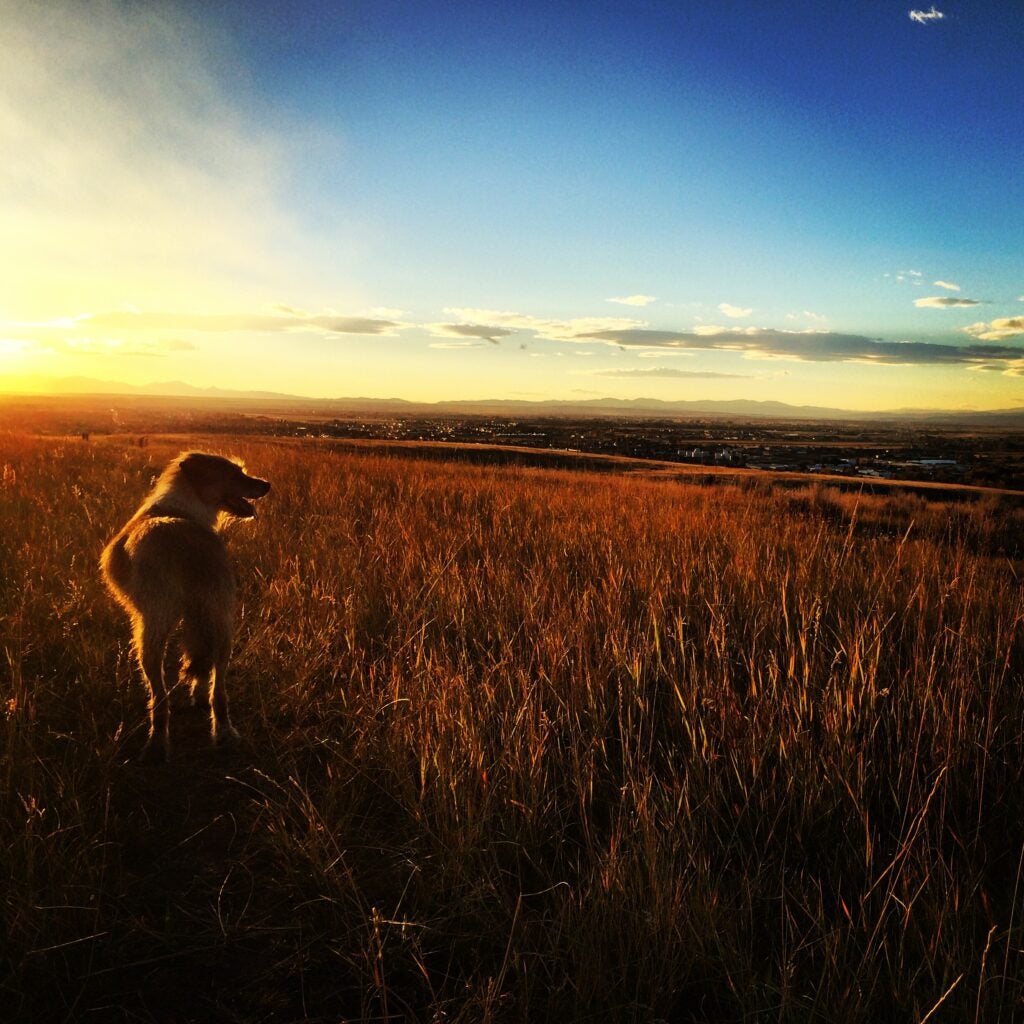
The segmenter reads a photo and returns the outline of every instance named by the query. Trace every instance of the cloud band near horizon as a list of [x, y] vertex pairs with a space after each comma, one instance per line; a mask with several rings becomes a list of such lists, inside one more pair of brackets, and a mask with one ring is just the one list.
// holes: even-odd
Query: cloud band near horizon
[[[434, 337], [499, 344], [501, 340], [523, 331], [538, 339], [567, 343], [598, 343], [649, 352], [733, 351], [751, 358], [786, 359], [808, 362], [855, 362], [879, 365], [958, 365], [987, 369], [1000, 368], [1017, 376], [1024, 365], [1024, 348], [1000, 344], [947, 344], [913, 341], [888, 341], [855, 334], [815, 330], [789, 331], [772, 328], [702, 325], [683, 331], [651, 329], [644, 321], [624, 318], [588, 317], [569, 320], [556, 320], [494, 310], [447, 308], [453, 322], [420, 324], [392, 319], [330, 314], [310, 314], [296, 308], [272, 313], [212, 314], [122, 311], [87, 314], [47, 323], [20, 326], [60, 330], [104, 331], [247, 332], [267, 334], [309, 331], [329, 335], [394, 336], [400, 331], [421, 328]], [[1024, 318], [1014, 317], [973, 324], [961, 330], [984, 342], [1001, 342], [1024, 334]]]
[[1024, 349], [998, 345], [951, 345], [908, 341], [890, 342], [857, 335], [829, 332], [788, 332], [770, 329], [752, 328], [741, 330], [703, 328], [693, 332], [675, 332], [640, 329], [596, 332], [583, 336], [587, 340], [596, 340], [631, 348], [669, 348], [740, 351], [753, 357], [792, 359], [817, 362], [859, 362], [886, 365], [968, 365], [1001, 363], [1024, 363]]
[[686, 370], [669, 367], [653, 367], [651, 368], [611, 368], [588, 371], [582, 371], [589, 376], [600, 376], [616, 378], [650, 379], [655, 378], [678, 379], [746, 379], [752, 375], [710, 371]]
[[[912, 341], [886, 341], [861, 335], [824, 331], [787, 331], [768, 328], [701, 325], [689, 331], [652, 330], [641, 321], [623, 321], [613, 326], [593, 319], [547, 321], [521, 314], [475, 309], [447, 309], [448, 314], [466, 317], [482, 332], [499, 325], [514, 330], [528, 330], [541, 339], [577, 343], [599, 342], [627, 349], [652, 350], [738, 351], [751, 357], [789, 359], [807, 362], [855, 362], [882, 365], [932, 365], [995, 366], [1004, 364], [1007, 371], [1024, 365], [1024, 349], [1001, 345], [953, 345]], [[1024, 332], [1020, 328], [1021, 318], [1010, 318], [965, 329], [987, 341], [1002, 340]]]
[[385, 335], [413, 325], [394, 320], [365, 317], [351, 317], [332, 315], [309, 315], [298, 312], [281, 314], [207, 314], [119, 311], [84, 315], [46, 323], [21, 325], [37, 328], [98, 330], [103, 331], [147, 331], [162, 330], [231, 333], [239, 332], [272, 333], [308, 330], [332, 334], [371, 335]]

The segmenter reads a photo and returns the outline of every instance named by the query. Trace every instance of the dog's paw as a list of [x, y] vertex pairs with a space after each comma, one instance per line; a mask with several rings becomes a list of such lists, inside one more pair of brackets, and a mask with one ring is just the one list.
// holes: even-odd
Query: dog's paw
[[191, 705], [195, 710], [202, 711], [209, 711], [210, 707], [210, 702], [208, 688], [201, 686], [193, 685], [190, 690], [190, 697]]
[[216, 729], [212, 736], [213, 744], [220, 748], [230, 748], [238, 745], [241, 741], [241, 735], [233, 725], [227, 724]]

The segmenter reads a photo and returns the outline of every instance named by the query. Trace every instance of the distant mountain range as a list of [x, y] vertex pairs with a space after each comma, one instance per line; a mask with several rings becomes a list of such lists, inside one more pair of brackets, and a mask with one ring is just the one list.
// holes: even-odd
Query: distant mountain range
[[856, 420], [873, 421], [898, 419], [1024, 428], [1024, 407], [987, 411], [935, 409], [897, 409], [874, 412], [814, 406], [797, 406], [775, 401], [729, 400], [666, 401], [652, 398], [623, 399], [609, 398], [540, 401], [501, 399], [465, 400], [425, 403], [393, 398], [342, 397], [321, 399], [284, 393], [197, 387], [180, 381], [156, 382], [140, 386], [83, 377], [37, 378], [31, 381], [32, 391], [36, 396], [114, 396], [242, 403], [265, 410], [268, 405], [281, 414], [290, 411], [340, 415], [349, 413], [463, 415], [669, 418], [694, 416], [796, 420]]

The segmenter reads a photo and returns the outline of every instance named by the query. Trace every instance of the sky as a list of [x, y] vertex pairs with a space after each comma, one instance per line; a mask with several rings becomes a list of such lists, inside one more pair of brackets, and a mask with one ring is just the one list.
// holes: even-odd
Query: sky
[[866, 410], [906, 408], [988, 409], [1024, 406], [1024, 9], [1016, 0], [915, 5], [884, 0], [494, 2], [358, 0], [120, 2], [0, 1], [0, 391], [32, 391], [72, 376], [137, 384], [164, 381], [325, 397], [397, 397], [411, 400], [644, 398], [768, 400]]

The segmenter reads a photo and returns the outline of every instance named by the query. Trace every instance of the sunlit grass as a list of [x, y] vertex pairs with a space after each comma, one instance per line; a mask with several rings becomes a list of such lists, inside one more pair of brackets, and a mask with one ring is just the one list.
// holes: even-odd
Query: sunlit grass
[[142, 743], [143, 696], [127, 652], [127, 629], [97, 581], [96, 556], [180, 443], [138, 448], [0, 438], [0, 655], [6, 674], [2, 728], [5, 1001], [26, 1015], [129, 1001], [135, 1020], [160, 1019], [141, 991], [167, 984], [178, 961], [203, 978], [219, 970], [232, 994], [192, 994], [240, 1020], [272, 1019], [834, 1021], [1008, 1020], [1023, 1011], [1021, 859], [1024, 854], [1024, 617], [1017, 509], [989, 504], [962, 508], [809, 489], [785, 494], [758, 485], [702, 487], [627, 477], [461, 466], [254, 441], [225, 445], [275, 485], [256, 523], [229, 532], [245, 600], [231, 687], [248, 750], [227, 764], [184, 736], [168, 770], [124, 764]]

